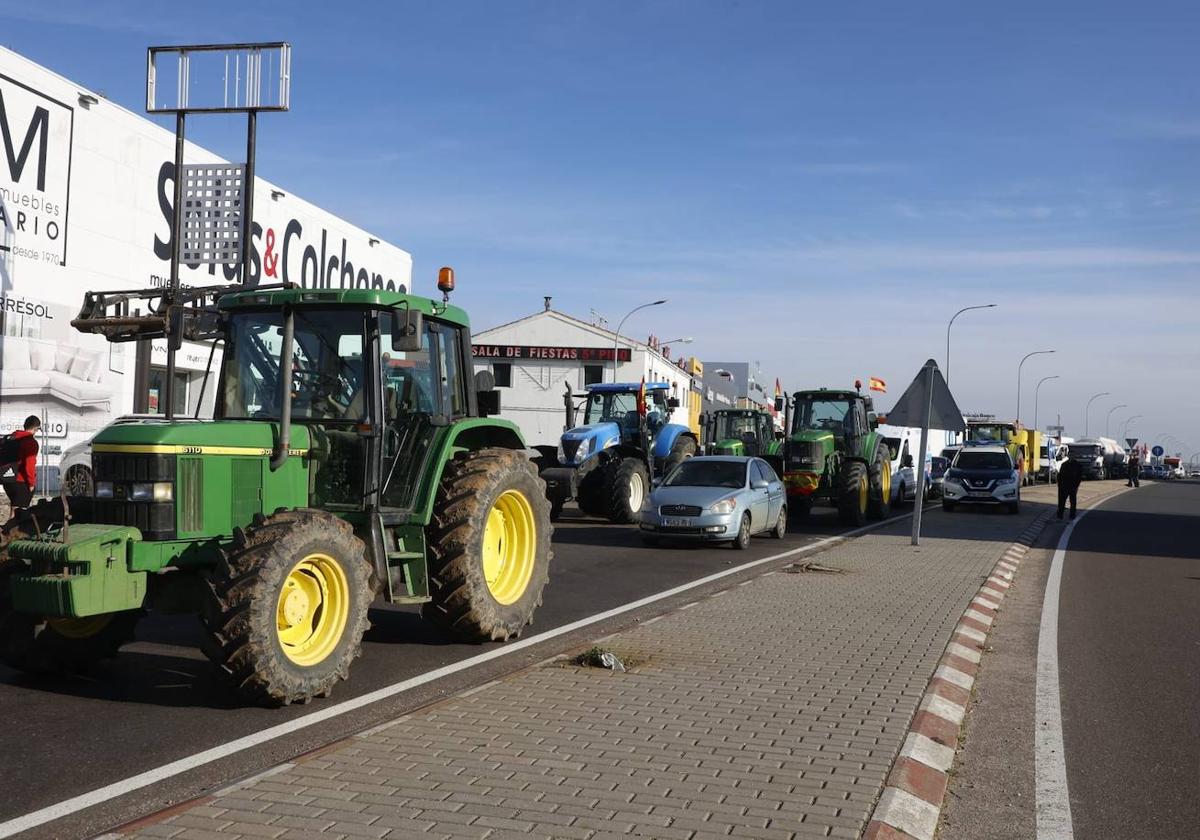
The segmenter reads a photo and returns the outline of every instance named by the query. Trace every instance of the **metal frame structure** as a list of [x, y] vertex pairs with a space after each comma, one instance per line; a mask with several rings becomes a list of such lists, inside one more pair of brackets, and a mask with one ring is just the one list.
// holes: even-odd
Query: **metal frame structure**
[[[190, 261], [225, 262], [236, 252], [240, 267], [240, 285], [248, 286], [254, 201], [257, 115], [259, 111], [286, 111], [290, 108], [291, 48], [286, 42], [163, 46], [147, 48], [147, 113], [173, 113], [176, 117], [172, 230], [169, 283], [151, 323], [124, 325], [145, 330], [146, 341], [150, 335], [167, 338], [167, 363], [165, 393], [165, 417], [172, 420], [176, 353], [184, 339], [183, 308], [197, 305], [196, 295], [181, 292], [179, 272], [184, 232], [191, 232], [195, 238], [187, 249]], [[222, 114], [243, 113], [247, 115], [246, 162], [242, 165], [185, 167], [184, 158], [187, 114]], [[224, 52], [225, 56], [224, 101], [221, 106], [190, 106], [192, 55]], [[173, 106], [157, 104], [159, 59], [173, 54], [177, 62], [176, 96]], [[263, 104], [262, 58], [277, 52], [279, 56], [277, 102]], [[200, 178], [188, 201], [191, 209], [185, 209], [185, 181]], [[229, 57], [235, 57], [231, 87]], [[82, 311], [78, 321], [86, 323], [90, 318]], [[148, 362], [149, 352], [141, 353]]]

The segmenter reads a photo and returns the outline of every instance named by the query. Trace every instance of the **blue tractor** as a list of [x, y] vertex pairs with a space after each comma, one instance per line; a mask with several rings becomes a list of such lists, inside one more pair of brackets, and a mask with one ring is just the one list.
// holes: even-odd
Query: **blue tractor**
[[639, 410], [640, 383], [610, 383], [587, 385], [583, 426], [574, 426], [577, 407], [569, 390], [565, 397], [567, 423], [556, 452], [543, 451], [540, 460], [541, 476], [546, 483], [552, 518], [557, 519], [565, 503], [574, 497], [584, 514], [606, 518], [615, 523], [634, 522], [656, 476], [665, 476], [675, 465], [698, 453], [698, 439], [688, 426], [667, 422], [680, 401], [670, 395], [668, 382], [645, 383], [644, 411]]

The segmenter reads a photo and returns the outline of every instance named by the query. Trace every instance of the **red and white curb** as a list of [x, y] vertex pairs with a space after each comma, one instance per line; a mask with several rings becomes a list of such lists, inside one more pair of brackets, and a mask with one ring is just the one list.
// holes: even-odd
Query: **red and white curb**
[[906, 738], [863, 836], [863, 840], [934, 840], [952, 766], [959, 743], [960, 728], [966, 713], [987, 636], [1022, 560], [1052, 516], [1047, 512], [1035, 519], [1003, 554], [960, 618], [930, 681]]

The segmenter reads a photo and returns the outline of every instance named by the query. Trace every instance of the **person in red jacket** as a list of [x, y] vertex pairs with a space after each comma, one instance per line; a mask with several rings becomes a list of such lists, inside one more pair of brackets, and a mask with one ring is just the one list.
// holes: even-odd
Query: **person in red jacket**
[[[36, 471], [39, 446], [36, 436], [41, 424], [37, 415], [31, 415], [25, 421], [23, 430], [16, 431], [11, 436], [17, 443], [15, 460], [0, 465], [0, 481], [14, 509], [29, 508], [36, 482]], [[7, 475], [10, 469], [14, 471], [12, 475]]]

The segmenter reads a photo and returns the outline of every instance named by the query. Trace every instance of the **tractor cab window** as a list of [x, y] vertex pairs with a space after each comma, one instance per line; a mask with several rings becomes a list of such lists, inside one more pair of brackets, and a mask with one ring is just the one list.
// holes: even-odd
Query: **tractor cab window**
[[372, 420], [371, 389], [364, 351], [367, 312], [348, 308], [326, 309], [301, 306], [294, 309], [294, 334], [291, 359], [281, 360], [284, 314], [281, 310], [233, 312], [230, 317], [227, 345], [223, 361], [223, 389], [218, 417], [228, 419], [280, 420], [280, 364], [291, 364], [291, 414], [293, 422], [309, 429], [309, 498], [315, 506], [356, 510], [362, 506], [366, 487], [367, 444], [357, 427]]
[[[295, 421], [312, 420], [353, 423], [363, 422], [367, 418], [366, 385], [363, 349], [364, 314], [360, 311], [299, 308], [295, 310], [292, 367], [292, 416]], [[224, 357], [224, 390], [220, 416], [226, 419], [279, 419], [280, 354], [282, 349], [283, 312], [277, 311], [234, 313], [230, 318], [229, 341]]]
[[[589, 394], [585, 411], [585, 423], [615, 422], [627, 430], [636, 430], [639, 425], [638, 400], [636, 391], [614, 393], [604, 392], [593, 392]], [[661, 418], [671, 415], [663, 390], [646, 390], [646, 406], [648, 414], [658, 413]]]
[[745, 441], [756, 441], [758, 431], [757, 416], [749, 414], [731, 414], [727, 413], [720, 416], [718, 421], [717, 440], [728, 440], [733, 439]]
[[993, 441], [1008, 444], [1012, 438], [1012, 429], [1002, 424], [992, 424], [990, 425], [974, 425], [970, 427], [969, 434], [969, 439], [979, 441]]
[[832, 432], [836, 435], [843, 435], [854, 429], [854, 403], [850, 400], [842, 398], [824, 398], [802, 397], [796, 400], [793, 427], [793, 431], [810, 430], [822, 430]]

